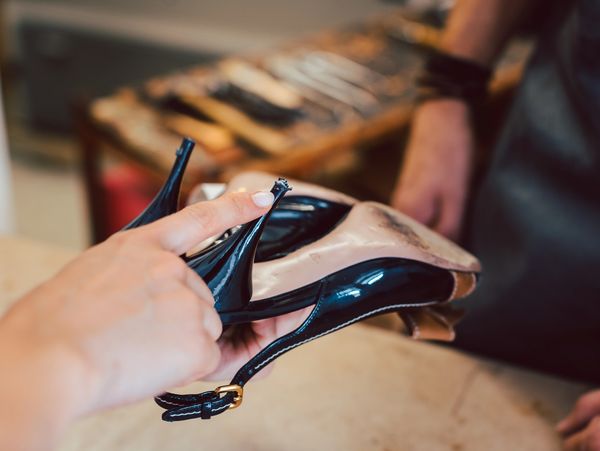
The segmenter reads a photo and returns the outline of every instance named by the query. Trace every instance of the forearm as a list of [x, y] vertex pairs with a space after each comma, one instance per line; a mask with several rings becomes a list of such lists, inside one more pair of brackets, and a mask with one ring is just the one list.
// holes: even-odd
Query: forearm
[[0, 321], [0, 423], [0, 448], [15, 451], [43, 451], [53, 449], [60, 437], [74, 418], [79, 414], [78, 410], [83, 394], [84, 377], [77, 373], [77, 366], [72, 363], [78, 357], [70, 355], [70, 351], [58, 344], [42, 345], [30, 342], [24, 337], [20, 336]]
[[458, 0], [451, 13], [441, 39], [441, 49], [449, 54], [475, 61], [486, 66], [491, 66], [515, 29], [526, 17], [540, 0]]
[[[74, 419], [100, 410], [141, 400], [213, 372], [222, 359], [217, 341], [223, 329], [210, 289], [203, 280], [179, 257], [214, 235], [254, 220], [267, 213], [274, 202], [274, 194], [267, 191], [230, 193], [210, 202], [201, 202], [138, 229], [124, 232], [88, 250], [61, 270], [57, 275], [29, 293], [0, 318], [0, 450], [23, 451], [51, 450]], [[225, 357], [222, 362], [225, 368], [228, 364]]]

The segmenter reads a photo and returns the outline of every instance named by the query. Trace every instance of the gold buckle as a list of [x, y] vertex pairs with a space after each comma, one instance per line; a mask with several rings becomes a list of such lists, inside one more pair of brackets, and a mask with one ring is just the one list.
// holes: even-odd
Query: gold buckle
[[243, 398], [243, 387], [234, 383], [233, 385], [226, 385], [218, 387], [214, 390], [215, 394], [228, 393], [236, 393], [232, 402], [227, 409], [234, 409], [240, 406], [242, 402]]

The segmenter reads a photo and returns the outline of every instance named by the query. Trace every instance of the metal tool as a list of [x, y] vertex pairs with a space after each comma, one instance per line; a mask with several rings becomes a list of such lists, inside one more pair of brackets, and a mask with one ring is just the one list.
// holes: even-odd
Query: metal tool
[[[321, 80], [316, 79], [312, 76], [301, 69], [298, 65], [296, 59], [287, 57], [277, 57], [269, 59], [268, 64], [269, 70], [282, 79], [291, 84], [302, 88], [311, 90], [314, 93], [334, 100], [350, 107], [361, 115], [366, 116], [371, 114], [373, 105], [371, 99], [365, 103], [357, 100], [353, 97], [354, 91], [351, 92], [347, 89], [340, 89], [339, 87], [331, 86]], [[316, 96], [312, 95], [313, 99]]]
[[305, 55], [304, 59], [309, 62], [331, 74], [357, 85], [367, 88], [375, 93], [384, 89], [388, 81], [385, 76], [367, 67], [338, 54], [324, 51], [313, 51]]

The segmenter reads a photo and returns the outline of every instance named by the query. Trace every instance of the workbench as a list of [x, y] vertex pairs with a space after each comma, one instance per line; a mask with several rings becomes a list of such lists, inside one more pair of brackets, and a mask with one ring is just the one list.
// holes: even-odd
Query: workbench
[[[331, 29], [282, 46], [253, 54], [228, 56], [215, 63], [193, 67], [145, 81], [137, 86], [125, 87], [104, 98], [94, 99], [81, 107], [76, 116], [84, 166], [84, 174], [90, 207], [93, 242], [100, 242], [112, 233], [106, 219], [112, 212], [105, 199], [101, 177], [102, 155], [110, 154], [136, 168], [159, 187], [169, 170], [181, 136], [189, 136], [199, 143], [189, 162], [183, 184], [183, 194], [200, 182], [224, 182], [243, 170], [260, 170], [283, 176], [306, 180], [311, 179], [325, 171], [356, 164], [357, 149], [366, 150], [381, 146], [390, 148], [399, 147], [398, 139], [407, 131], [416, 93], [412, 82], [427, 52], [436, 47], [440, 30], [418, 23], [406, 20], [400, 10], [396, 13], [366, 19], [361, 23]], [[215, 87], [223, 82], [225, 68], [233, 66], [239, 71], [258, 70], [260, 75], [275, 78], [303, 98], [299, 116], [290, 123], [259, 120], [231, 100], [220, 98]], [[304, 85], [291, 85], [290, 75], [280, 71], [298, 70], [294, 64], [313, 64], [316, 57], [323, 65], [323, 58], [343, 73], [351, 75], [353, 66], [365, 79], [348, 84], [345, 102], [335, 101]], [[494, 97], [501, 97], [506, 87], [515, 85], [528, 49], [528, 45], [512, 45], [502, 61], [490, 89]], [[365, 95], [368, 106], [352, 105]], [[308, 77], [295, 73], [295, 83]], [[332, 74], [320, 72], [313, 76], [328, 77]], [[327, 59], [342, 60], [337, 66]], [[486, 129], [493, 128], [487, 120]]]
[[[161, 410], [151, 400], [92, 416], [77, 423], [61, 444], [60, 451], [181, 450], [424, 450], [429, 451], [560, 450], [560, 442], [553, 425], [568, 412], [577, 398], [590, 387], [471, 356], [440, 346], [415, 341], [385, 330], [358, 324], [304, 346], [280, 358], [270, 376], [247, 385], [243, 406], [208, 421], [196, 420], [178, 423], [165, 423], [160, 420]], [[72, 252], [16, 237], [0, 237], [0, 311], [35, 285], [56, 273], [59, 268], [75, 256]], [[214, 389], [214, 384], [197, 383], [180, 390], [185, 393]]]

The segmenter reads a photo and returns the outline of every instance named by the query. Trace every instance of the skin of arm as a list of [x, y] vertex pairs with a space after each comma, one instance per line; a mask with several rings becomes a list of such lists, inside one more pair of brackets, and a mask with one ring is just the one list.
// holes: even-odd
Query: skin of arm
[[228, 194], [214, 201], [199, 203], [147, 226], [117, 234], [85, 252], [61, 270], [58, 274], [17, 301], [0, 320], [0, 448], [13, 451], [51, 450], [74, 419], [103, 409], [144, 399], [174, 387], [208, 376], [224, 378], [231, 375], [237, 364], [252, 356], [266, 344], [295, 328], [306, 315], [303, 311], [253, 324], [245, 337], [234, 342], [220, 336], [222, 325], [214, 308], [212, 294], [202, 280], [178, 257], [207, 238], [238, 224], [247, 222], [265, 213], [274, 199], [270, 192]]
[[[463, 101], [456, 99], [432, 99], [421, 104], [414, 113], [410, 138], [406, 149], [404, 161], [391, 200], [391, 205], [450, 238], [456, 239], [460, 231], [472, 168], [474, 141], [469, 107]], [[446, 53], [488, 66], [492, 65], [512, 32], [539, 0], [459, 0], [452, 11], [441, 39], [440, 48]]]

